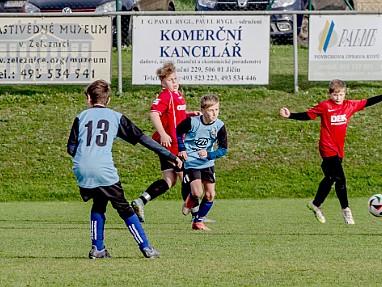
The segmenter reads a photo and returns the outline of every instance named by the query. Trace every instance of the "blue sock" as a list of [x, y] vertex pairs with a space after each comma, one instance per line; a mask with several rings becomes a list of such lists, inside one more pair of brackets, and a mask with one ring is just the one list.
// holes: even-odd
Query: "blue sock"
[[214, 201], [208, 202], [203, 199], [199, 207], [199, 212], [198, 210], [197, 218], [200, 219], [204, 218], [208, 213], [212, 207]]
[[104, 249], [105, 248], [104, 243], [104, 229], [106, 218], [104, 214], [97, 213], [91, 212], [91, 235], [92, 245], [95, 245], [99, 251]]
[[135, 214], [128, 218], [125, 218], [124, 220], [129, 231], [132, 235], [134, 239], [138, 244], [141, 249], [145, 248], [146, 247], [150, 247], [150, 245], [147, 238], [143, 228], [136, 214]]

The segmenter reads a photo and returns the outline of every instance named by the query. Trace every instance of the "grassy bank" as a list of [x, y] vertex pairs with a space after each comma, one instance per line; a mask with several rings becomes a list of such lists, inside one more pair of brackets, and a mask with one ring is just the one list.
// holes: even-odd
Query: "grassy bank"
[[[313, 195], [322, 176], [317, 146], [319, 131], [319, 121], [300, 122], [281, 119], [278, 114], [280, 107], [287, 106], [293, 111], [303, 111], [327, 97], [327, 83], [307, 82], [307, 49], [299, 50], [300, 78], [300, 93], [293, 94], [293, 66], [291, 46], [271, 46], [270, 86], [183, 86], [182, 90], [187, 100], [189, 110], [198, 109], [198, 99], [203, 93], [212, 92], [221, 97], [221, 119], [226, 123], [229, 135], [229, 151], [226, 157], [216, 162], [218, 181], [217, 188], [220, 198], [309, 197]], [[79, 198], [75, 180], [71, 170], [71, 159], [66, 153], [66, 141], [74, 117], [86, 107], [82, 86], [0, 86], [0, 183], [1, 201], [34, 200], [70, 200]], [[378, 192], [382, 182], [380, 175], [381, 149], [381, 105], [375, 105], [355, 115], [349, 125], [344, 166], [348, 179], [350, 196], [364, 196]], [[114, 149], [115, 162], [120, 172], [121, 180], [130, 196], [137, 196], [154, 180], [160, 177], [158, 161], [156, 155], [140, 146], [132, 147], [118, 140]], [[124, 93], [113, 95], [110, 107], [125, 114], [151, 136], [153, 129], [148, 117], [148, 110], [160, 86], [131, 86], [130, 51], [126, 50], [124, 54]], [[349, 83], [349, 98], [360, 99], [379, 94], [382, 89], [379, 82]], [[161, 197], [167, 199], [179, 199], [179, 186]], [[113, 87], [115, 91], [117, 84], [114, 76]]]

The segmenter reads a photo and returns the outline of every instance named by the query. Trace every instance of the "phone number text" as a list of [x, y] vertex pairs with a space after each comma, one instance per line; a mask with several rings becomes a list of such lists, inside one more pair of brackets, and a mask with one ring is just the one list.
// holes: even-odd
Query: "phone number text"
[[53, 69], [55, 68], [47, 69], [42, 69], [36, 68], [38, 69], [24, 69], [20, 71], [16, 72], [11, 72], [7, 70], [0, 71], [0, 80], [37, 80], [35, 81], [44, 80], [86, 80], [95, 78], [95, 69], [79, 69], [81, 68], [71, 70], [67, 69]]

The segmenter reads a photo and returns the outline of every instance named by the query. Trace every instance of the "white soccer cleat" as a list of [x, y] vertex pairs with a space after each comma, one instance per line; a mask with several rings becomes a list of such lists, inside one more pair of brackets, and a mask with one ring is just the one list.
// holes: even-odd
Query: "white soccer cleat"
[[311, 210], [312, 210], [315, 215], [316, 218], [319, 222], [324, 223], [326, 222], [326, 220], [322, 212], [322, 210], [321, 206], [319, 207], [318, 207], [313, 204], [313, 200], [308, 202], [307, 207]]
[[343, 218], [346, 224], [355, 224], [355, 222], [353, 218], [352, 213], [349, 207], [348, 207], [344, 209], [342, 209], [342, 212]]
[[184, 216], [185, 214], [185, 216], [189, 214], [190, 213], [192, 208], [193, 208], [194, 203], [191, 199], [189, 194], [187, 198], [185, 201], [182, 206], [182, 212]]
[[135, 212], [138, 217], [140, 222], [145, 222], [144, 210], [144, 206], [143, 201], [139, 198], [134, 200], [133, 200], [131, 204]]

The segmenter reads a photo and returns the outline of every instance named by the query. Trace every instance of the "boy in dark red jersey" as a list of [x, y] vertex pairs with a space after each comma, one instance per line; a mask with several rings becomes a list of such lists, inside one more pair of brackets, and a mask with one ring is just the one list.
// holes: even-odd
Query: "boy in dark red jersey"
[[351, 211], [349, 207], [346, 184], [346, 179], [342, 165], [342, 161], [344, 157], [344, 145], [348, 123], [353, 114], [369, 106], [373, 105], [382, 101], [382, 95], [362, 100], [345, 100], [346, 92], [346, 84], [342, 81], [337, 79], [331, 81], [329, 85], [329, 93], [330, 99], [321, 102], [314, 107], [305, 112], [297, 113], [292, 113], [285, 107], [280, 109], [280, 114], [282, 117], [299, 120], [312, 120], [317, 117], [321, 117], [321, 128], [319, 144], [319, 151], [323, 160], [321, 166], [324, 174], [324, 178], [320, 183], [315, 198], [308, 203], [308, 208], [313, 211], [318, 221], [322, 223], [327, 222], [322, 212], [321, 205], [328, 195], [335, 182], [335, 190], [342, 209], [342, 213], [345, 223], [350, 224], [355, 224]]
[[[171, 62], [165, 62], [161, 68], [157, 69], [156, 73], [160, 80], [163, 89], [154, 101], [150, 110], [150, 118], [156, 131], [153, 135], [152, 138], [170, 151], [178, 155], [178, 148], [176, 130], [176, 126], [187, 117], [195, 116], [201, 114], [199, 111], [190, 112], [186, 112], [186, 102], [182, 94], [179, 90], [179, 85], [174, 64]], [[132, 205], [141, 222], [145, 222], [144, 211], [144, 205], [164, 193], [176, 184], [178, 178], [183, 182], [183, 171], [175, 167], [165, 158], [159, 156], [163, 178], [152, 183], [140, 197], [132, 201]], [[182, 183], [182, 195], [184, 200], [187, 198], [190, 188], [188, 184]]]

